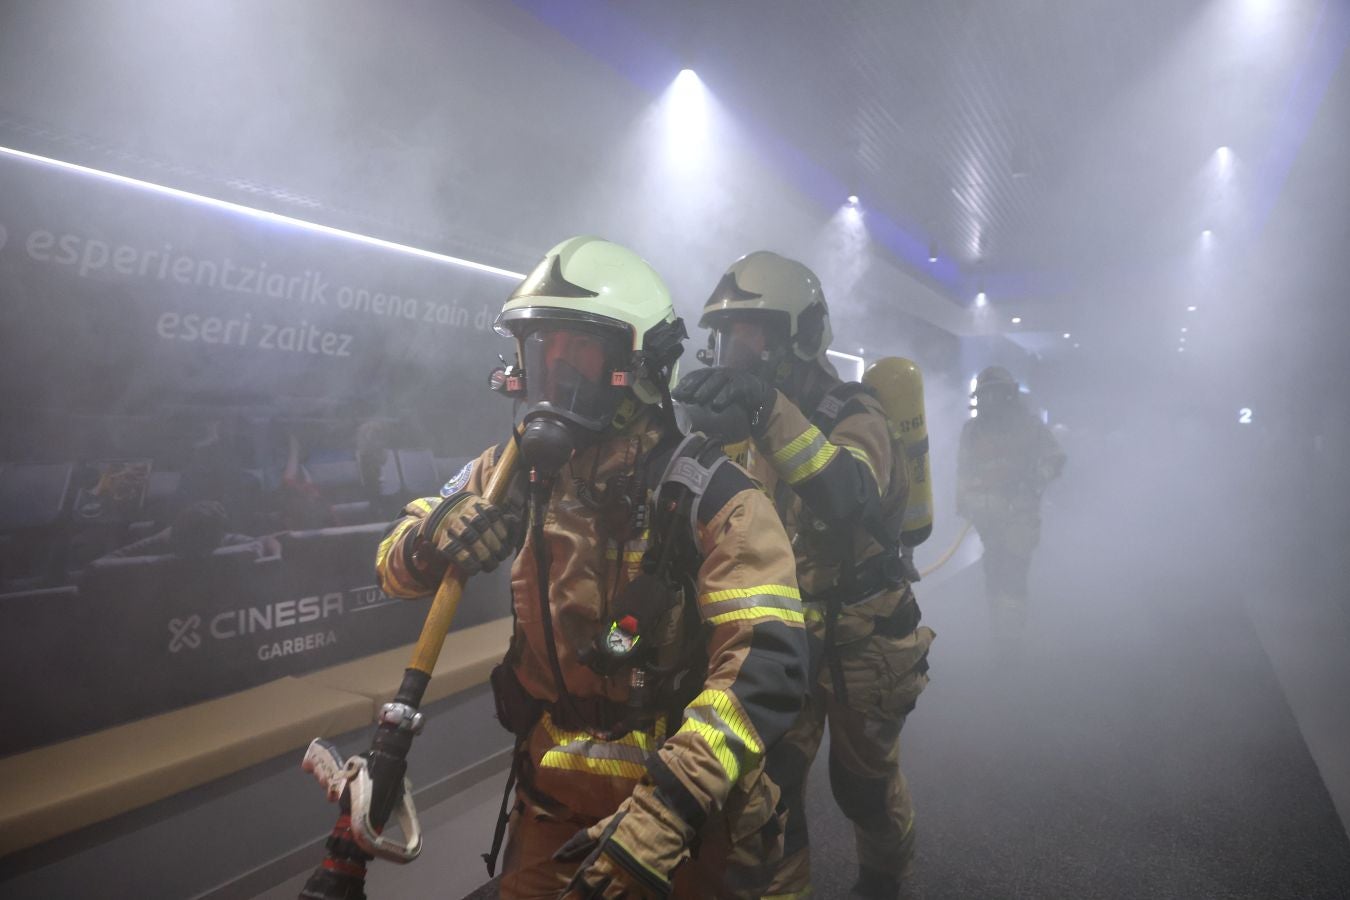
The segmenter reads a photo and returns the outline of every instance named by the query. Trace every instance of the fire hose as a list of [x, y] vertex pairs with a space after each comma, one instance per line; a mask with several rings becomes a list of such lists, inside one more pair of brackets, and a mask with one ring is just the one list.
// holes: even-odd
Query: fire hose
[[[406, 864], [421, 852], [421, 833], [410, 782], [405, 778], [407, 753], [423, 724], [423, 715], [418, 711], [464, 590], [465, 576], [451, 567], [445, 574], [434, 597], [395, 699], [381, 707], [369, 752], [343, 760], [335, 745], [317, 737], [309, 746], [301, 767], [314, 774], [326, 790], [330, 801], [340, 803], [339, 818], [326, 844], [327, 857], [313, 872], [299, 895], [302, 900], [364, 900], [365, 863], [376, 857]], [[518, 444], [514, 439], [506, 443], [484, 492], [484, 500], [493, 505], [502, 504], [517, 466]], [[395, 815], [403, 835], [402, 842], [384, 834], [385, 827]]]
[[920, 572], [921, 578], [928, 577], [950, 561], [963, 542], [972, 527], [971, 523], [967, 521], [953, 542], [937, 561]]

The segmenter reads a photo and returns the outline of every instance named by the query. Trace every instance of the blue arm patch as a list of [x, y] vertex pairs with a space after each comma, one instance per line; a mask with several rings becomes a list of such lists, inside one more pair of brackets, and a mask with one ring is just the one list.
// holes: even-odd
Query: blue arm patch
[[472, 476], [475, 461], [471, 460], [463, 466], [461, 470], [441, 488], [440, 492], [441, 498], [447, 498], [454, 494], [463, 490]]

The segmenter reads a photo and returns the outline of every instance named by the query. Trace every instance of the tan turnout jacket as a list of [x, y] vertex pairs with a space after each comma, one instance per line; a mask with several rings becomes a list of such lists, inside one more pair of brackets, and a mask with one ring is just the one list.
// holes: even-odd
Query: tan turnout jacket
[[[807, 654], [803, 616], [791, 547], [773, 506], [740, 467], [728, 462], [719, 467], [697, 510], [696, 544], [703, 558], [692, 580], [697, 586], [698, 631], [675, 639], [701, 642], [708, 660], [701, 690], [683, 712], [683, 719], [607, 742], [557, 727], [546, 713], [528, 742], [538, 788], [584, 817], [604, 817], [648, 774], [647, 755], [654, 751], [678, 783], [663, 785], [667, 794], [678, 793], [676, 812], [709, 815], [722, 809], [737, 782], [758, 780], [765, 748], [785, 732], [797, 714], [806, 685]], [[621, 543], [606, 536], [599, 518], [577, 497], [574, 476], [603, 485], [608, 476], [628, 470], [658, 442], [661, 432], [649, 427], [636, 436], [616, 438], [578, 453], [556, 480], [543, 526], [550, 557], [550, 610], [566, 687], [575, 698], [603, 697], [621, 703], [628, 695], [627, 675], [604, 677], [578, 661], [578, 653], [611, 625], [609, 604], [637, 571], [648, 541], [644, 532]], [[549, 702], [558, 700], [539, 615], [538, 580], [529, 535], [511, 570], [511, 582], [516, 621], [516, 674], [530, 695]], [[414, 598], [433, 592], [441, 572], [420, 570], [410, 551], [421, 522], [442, 500], [427, 498], [410, 502], [379, 548], [377, 564], [382, 589], [392, 597]], [[490, 448], [474, 462], [463, 488], [481, 494], [499, 453]]]

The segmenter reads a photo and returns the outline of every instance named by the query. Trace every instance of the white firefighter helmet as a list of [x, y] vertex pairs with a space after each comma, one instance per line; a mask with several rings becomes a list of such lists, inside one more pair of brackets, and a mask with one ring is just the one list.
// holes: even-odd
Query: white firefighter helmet
[[699, 326], [721, 332], [735, 321], [756, 318], [771, 320], [794, 355], [801, 360], [824, 360], [832, 339], [828, 310], [819, 279], [807, 266], [769, 251], [756, 251], [740, 258], [729, 267], [704, 306]]
[[[667, 380], [673, 381], [686, 330], [675, 313], [668, 288], [651, 266], [631, 250], [594, 236], [576, 236], [554, 246], [508, 298], [494, 324], [498, 333], [516, 338], [525, 370], [528, 395], [545, 386], [537, 363], [548, 361], [543, 336], [571, 333], [592, 334], [603, 344], [604, 361], [598, 370], [577, 372], [587, 367], [571, 359], [572, 371], [603, 395], [610, 387], [629, 388], [643, 404], [661, 403], [661, 387], [654, 377], [663, 369], [668, 369]], [[576, 410], [580, 419], [595, 418], [581, 409]], [[537, 370], [531, 373], [532, 356]]]

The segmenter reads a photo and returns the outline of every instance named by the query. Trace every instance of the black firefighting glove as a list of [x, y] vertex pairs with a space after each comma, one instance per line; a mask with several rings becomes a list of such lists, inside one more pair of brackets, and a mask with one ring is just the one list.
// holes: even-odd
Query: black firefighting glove
[[749, 371], [726, 367], [710, 367], [692, 372], [683, 378], [672, 393], [672, 399], [698, 406], [706, 406], [717, 414], [735, 405], [747, 414], [751, 436], [763, 436], [777, 396], [775, 387]]
[[492, 571], [502, 562], [512, 557], [516, 549], [512, 534], [519, 526], [519, 521], [472, 492], [464, 491], [443, 500], [442, 505], [432, 512], [423, 526], [423, 537], [433, 545], [439, 555], [466, 576]]
[[555, 853], [554, 859], [563, 862], [579, 861], [579, 868], [569, 884], [560, 896], [560, 900], [591, 900], [619, 898], [662, 898], [670, 896], [674, 871], [689, 856], [689, 845], [694, 836], [693, 830], [660, 799], [651, 785], [643, 782], [612, 816], [578, 832]]

